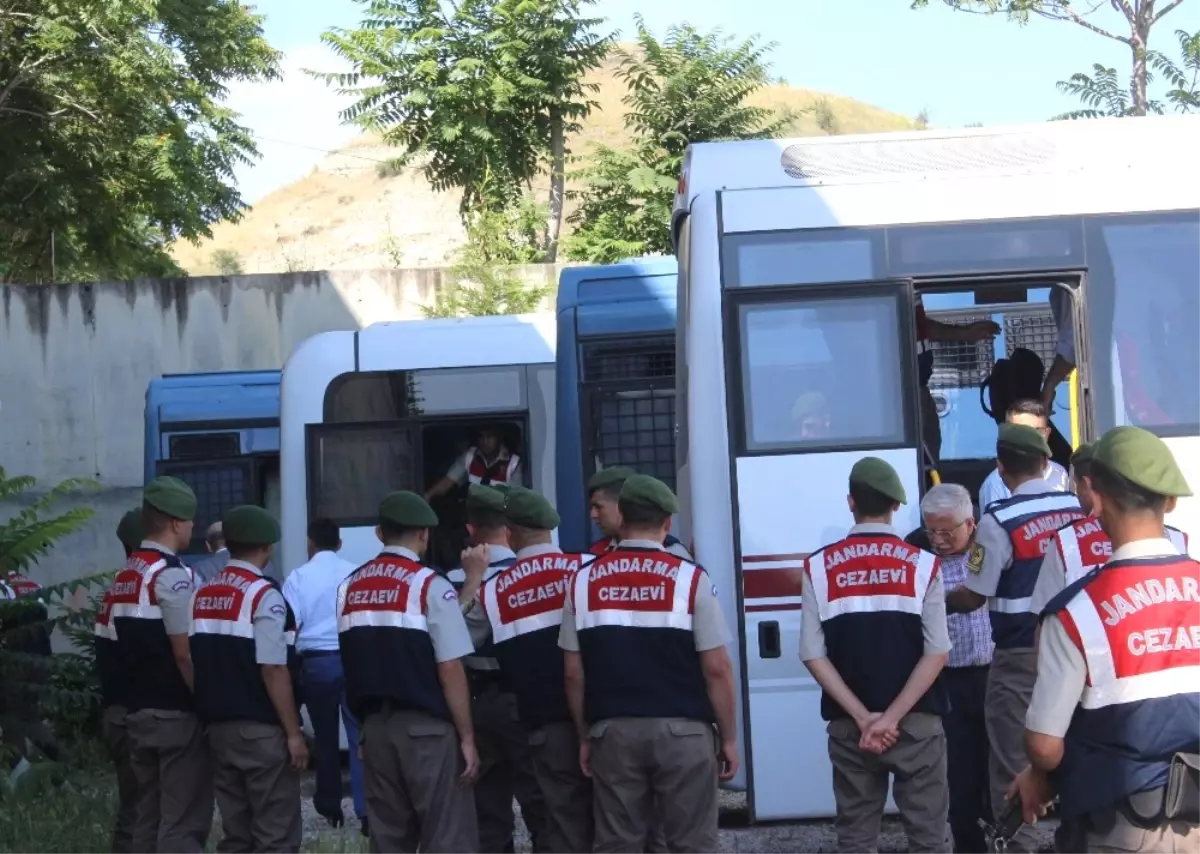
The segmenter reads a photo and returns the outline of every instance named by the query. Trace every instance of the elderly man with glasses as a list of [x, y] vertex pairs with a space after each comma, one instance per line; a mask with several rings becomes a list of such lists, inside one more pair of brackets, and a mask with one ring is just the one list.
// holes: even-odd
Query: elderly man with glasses
[[[951, 711], [943, 720], [947, 742], [948, 780], [950, 791], [949, 821], [954, 839], [954, 852], [986, 852], [985, 841], [977, 820], [990, 818], [988, 771], [989, 744], [984, 718], [984, 707], [989, 668], [994, 648], [988, 612], [982, 608], [968, 613], [947, 615], [947, 626], [952, 645], [947, 666], [942, 671], [942, 681], [950, 696]], [[973, 543], [976, 526], [971, 498], [966, 488], [957, 484], [941, 484], [929, 490], [920, 504], [925, 534], [932, 550], [941, 557], [944, 588], [948, 592], [965, 583], [970, 574], [981, 571], [983, 552]]]

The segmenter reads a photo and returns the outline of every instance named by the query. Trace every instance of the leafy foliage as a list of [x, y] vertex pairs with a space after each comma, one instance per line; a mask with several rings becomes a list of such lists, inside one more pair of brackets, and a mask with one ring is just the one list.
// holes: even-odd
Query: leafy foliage
[[277, 75], [278, 55], [261, 36], [261, 18], [235, 0], [6, 0], [0, 7], [0, 204], [0, 278], [35, 282], [181, 274], [165, 250], [171, 240], [209, 236], [213, 222], [239, 218], [243, 203], [232, 181], [233, 167], [257, 155], [252, 136], [221, 101], [231, 80], [262, 80]]
[[467, 242], [459, 251], [454, 265], [450, 268], [448, 285], [440, 290], [433, 305], [422, 308], [427, 318], [518, 314], [535, 311], [551, 291], [552, 285], [532, 286], [519, 274], [518, 266], [539, 261], [541, 252], [537, 244], [537, 234], [542, 218], [542, 210], [526, 199], [500, 212], [483, 204], [467, 214]]
[[[584, 82], [584, 75], [602, 61], [611, 41], [594, 30], [600, 20], [583, 17], [582, 10], [594, 0], [466, 0], [448, 5], [437, 0], [367, 0], [363, 24], [356, 30], [332, 29], [322, 39], [354, 67], [353, 73], [314, 75], [357, 99], [342, 115], [344, 120], [381, 133], [387, 142], [401, 149], [398, 165], [419, 161], [435, 190], [461, 190], [464, 222], [472, 217], [482, 204], [497, 212], [518, 204], [525, 190], [549, 157], [554, 181], [561, 193], [565, 138], [592, 109], [595, 86]], [[553, 197], [550, 205], [561, 217], [561, 201]]]
[[[99, 697], [91, 655], [90, 629], [95, 620], [95, 601], [88, 608], [72, 610], [67, 605], [80, 589], [94, 588], [108, 580], [103, 574], [47, 587], [13, 600], [0, 599], [0, 726], [4, 741], [0, 752], [56, 760], [55, 735], [43, 721], [54, 720], [59, 735], [75, 734], [88, 727], [98, 709]], [[62, 498], [91, 486], [89, 481], [68, 480], [34, 500], [24, 500], [36, 483], [31, 477], [10, 477], [0, 467], [0, 500], [25, 505], [0, 524], [0, 579], [24, 573], [46, 555], [57, 541], [83, 527], [93, 516], [92, 508], [80, 507], [59, 511], [54, 507]], [[77, 652], [49, 656], [49, 634], [57, 627], [79, 643]]]
[[635, 255], [669, 252], [669, 216], [687, 146], [695, 142], [746, 139], [766, 139], [778, 135], [796, 116], [749, 105], [749, 96], [774, 82], [769, 73], [768, 53], [775, 47], [754, 37], [736, 43], [719, 30], [703, 33], [686, 23], [670, 27], [661, 42], [648, 30], [641, 16], [637, 18], [637, 48], [617, 51], [620, 61], [618, 75], [627, 86], [625, 123], [634, 138], [628, 151], [599, 146], [589, 155], [590, 164], [580, 172], [588, 184], [580, 194], [580, 206], [571, 219], [578, 227], [568, 243], [570, 257], [604, 264]]
[[212, 252], [211, 259], [213, 266], [221, 276], [232, 276], [244, 274], [244, 265], [241, 257], [236, 251], [225, 249], [219, 249]]
[[[1154, 83], [1156, 72], [1172, 87], [1163, 94], [1163, 100], [1149, 99], [1145, 103], [1146, 113], [1163, 114], [1168, 106], [1177, 112], [1186, 113], [1200, 108], [1200, 30], [1193, 35], [1181, 30], [1175, 33], [1182, 56], [1178, 65], [1158, 51], [1148, 51], [1147, 58], [1149, 69], [1146, 78], [1147, 85]], [[1123, 84], [1117, 70], [1098, 63], [1092, 66], [1092, 74], [1077, 73], [1056, 85], [1059, 91], [1081, 101], [1085, 107], [1059, 115], [1054, 119], [1081, 119], [1139, 115], [1131, 101], [1130, 88]]]
[[[1059, 84], [1060, 91], [1076, 94], [1092, 106], [1067, 117], [1084, 117], [1092, 115], [1145, 115], [1162, 109], [1148, 97], [1148, 85], [1151, 81], [1151, 69], [1155, 64], [1149, 44], [1152, 28], [1185, 0], [1143, 0], [1131, 3], [1126, 0], [1111, 0], [1106, 4], [1099, 1], [1089, 4], [1076, 3], [1072, 0], [942, 0], [946, 5], [956, 10], [984, 14], [1001, 14], [1022, 25], [1034, 17], [1073, 24], [1099, 36], [1125, 44], [1130, 49], [1131, 61], [1129, 92], [1123, 107], [1111, 99], [1116, 72], [1098, 64], [1093, 66], [1093, 76], [1078, 74]], [[1112, 22], [1097, 18], [1097, 13], [1107, 6], [1116, 12]], [[911, 0], [911, 8], [918, 9], [929, 5], [930, 0]], [[1124, 112], [1112, 112], [1120, 107]]]

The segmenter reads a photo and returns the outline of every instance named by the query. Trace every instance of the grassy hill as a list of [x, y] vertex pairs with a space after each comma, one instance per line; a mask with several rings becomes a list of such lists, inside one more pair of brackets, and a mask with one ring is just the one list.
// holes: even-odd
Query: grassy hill
[[[380, 163], [396, 155], [376, 137], [364, 135], [317, 165], [309, 175], [262, 198], [239, 223], [222, 223], [213, 228], [213, 238], [196, 245], [181, 242], [172, 249], [177, 262], [194, 276], [216, 273], [212, 254], [219, 249], [236, 254], [247, 273], [332, 269], [361, 269], [444, 265], [464, 238], [458, 215], [458, 193], [435, 193], [415, 168], [385, 175]], [[825, 101], [837, 133], [887, 132], [913, 128], [913, 120], [848, 98], [778, 85], [758, 93], [753, 102], [776, 109], [805, 110]], [[625, 85], [614, 76], [615, 63], [611, 61], [593, 75], [601, 87], [596, 99], [600, 104], [569, 143], [573, 155], [585, 155], [593, 143], [620, 146], [626, 139], [623, 122]], [[794, 122], [788, 133], [795, 136], [824, 135], [811, 109]], [[544, 186], [534, 190], [544, 197]]]

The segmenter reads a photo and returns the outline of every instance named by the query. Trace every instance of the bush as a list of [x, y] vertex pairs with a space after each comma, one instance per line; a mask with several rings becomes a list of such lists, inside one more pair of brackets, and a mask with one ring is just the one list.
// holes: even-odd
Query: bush
[[211, 260], [214, 267], [220, 275], [225, 276], [240, 275], [244, 273], [244, 266], [241, 256], [232, 250], [224, 249], [218, 249], [212, 253]]

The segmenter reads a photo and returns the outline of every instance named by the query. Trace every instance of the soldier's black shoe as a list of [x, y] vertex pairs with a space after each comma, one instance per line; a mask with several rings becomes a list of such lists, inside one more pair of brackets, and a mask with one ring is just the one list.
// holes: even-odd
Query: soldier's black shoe
[[360, 832], [363, 837], [368, 838], [370, 837], [369, 828], [369, 821], [367, 816], [363, 816], [360, 820]]

